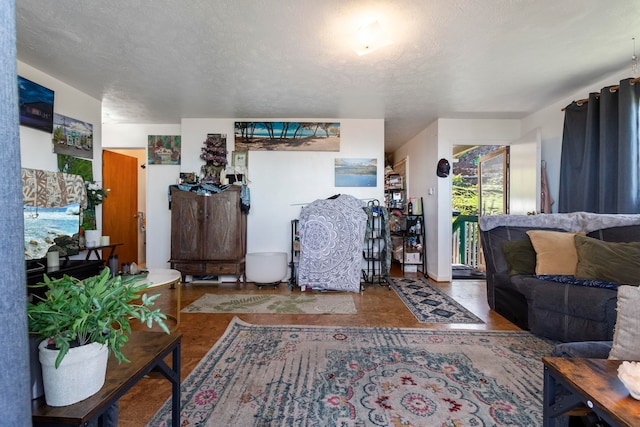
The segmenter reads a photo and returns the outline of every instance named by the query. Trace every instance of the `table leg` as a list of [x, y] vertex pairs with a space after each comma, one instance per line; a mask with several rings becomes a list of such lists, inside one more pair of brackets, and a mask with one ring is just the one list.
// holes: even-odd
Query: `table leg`
[[176, 325], [175, 329], [177, 330], [178, 329], [180, 325], [181, 313], [181, 292], [182, 284], [180, 280], [175, 284], [175, 285], [177, 292], [177, 302], [176, 321]]
[[[181, 347], [179, 343], [174, 350], [172, 356], [172, 366], [173, 370], [176, 375], [177, 379], [172, 382], [172, 427], [180, 427], [180, 418], [181, 396], [180, 386], [181, 384], [180, 374]], [[180, 287], [178, 285], [178, 290]]]
[[544, 370], [544, 380], [543, 403], [543, 427], [553, 427], [555, 424], [555, 419], [551, 417], [551, 407], [555, 402], [555, 381], [551, 374], [550, 375], [549, 369], [545, 367]]

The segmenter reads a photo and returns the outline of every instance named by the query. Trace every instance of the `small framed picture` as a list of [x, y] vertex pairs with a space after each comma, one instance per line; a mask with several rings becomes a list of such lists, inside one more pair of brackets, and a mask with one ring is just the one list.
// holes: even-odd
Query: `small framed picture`
[[232, 165], [238, 167], [247, 167], [248, 165], [248, 151], [233, 151], [232, 158]]

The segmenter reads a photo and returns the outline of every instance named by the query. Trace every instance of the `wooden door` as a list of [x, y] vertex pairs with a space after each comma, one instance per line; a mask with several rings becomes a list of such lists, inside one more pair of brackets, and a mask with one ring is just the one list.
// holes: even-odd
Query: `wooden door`
[[110, 236], [111, 243], [123, 243], [116, 250], [120, 265], [124, 262], [138, 262], [138, 207], [137, 203], [138, 197], [138, 163], [137, 158], [103, 150], [103, 187], [110, 189], [109, 194], [103, 204], [102, 227], [102, 234]]

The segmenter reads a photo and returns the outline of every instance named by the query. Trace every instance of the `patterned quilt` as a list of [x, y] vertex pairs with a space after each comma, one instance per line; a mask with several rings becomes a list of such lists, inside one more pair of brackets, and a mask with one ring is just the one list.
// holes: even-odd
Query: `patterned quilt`
[[298, 283], [302, 287], [359, 292], [363, 246], [367, 217], [363, 209], [364, 204], [361, 200], [349, 195], [340, 195], [334, 199], [317, 200], [302, 209], [300, 216], [300, 232], [301, 252], [300, 257]]

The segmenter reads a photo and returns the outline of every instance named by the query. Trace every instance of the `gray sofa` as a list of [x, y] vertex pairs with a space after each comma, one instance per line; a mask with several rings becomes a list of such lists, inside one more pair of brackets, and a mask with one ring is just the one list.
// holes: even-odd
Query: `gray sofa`
[[579, 212], [566, 214], [518, 215], [481, 216], [479, 224], [482, 245], [486, 266], [487, 298], [491, 308], [518, 326], [537, 335], [565, 342], [582, 341], [612, 341], [616, 316], [617, 290], [555, 282], [541, 279], [534, 275], [510, 275], [508, 262], [503, 251], [503, 243], [528, 239], [527, 231], [534, 229], [577, 232], [584, 231], [587, 236], [610, 242], [640, 242], [640, 215], [615, 215]]

